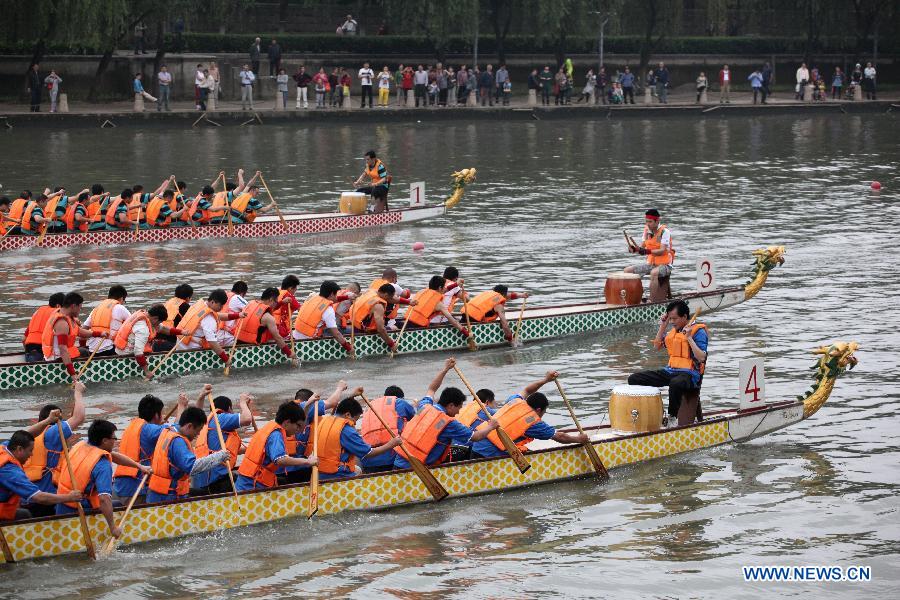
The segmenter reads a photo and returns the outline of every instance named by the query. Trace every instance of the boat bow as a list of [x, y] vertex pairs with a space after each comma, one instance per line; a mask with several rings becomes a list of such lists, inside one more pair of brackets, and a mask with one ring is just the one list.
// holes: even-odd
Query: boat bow
[[808, 418], [817, 412], [828, 399], [832, 393], [836, 380], [844, 374], [846, 370], [851, 369], [857, 364], [858, 359], [853, 355], [860, 345], [855, 342], [836, 342], [829, 346], [823, 346], [813, 351], [814, 354], [821, 355], [816, 365], [811, 368], [816, 369], [815, 382], [810, 390], [804, 395], [799, 397], [803, 404], [804, 411], [803, 418]]

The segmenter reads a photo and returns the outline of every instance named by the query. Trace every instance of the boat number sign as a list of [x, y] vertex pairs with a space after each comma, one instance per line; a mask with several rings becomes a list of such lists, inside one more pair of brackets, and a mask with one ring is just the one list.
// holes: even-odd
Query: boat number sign
[[707, 292], [717, 289], [717, 282], [715, 276], [714, 264], [712, 260], [707, 258], [702, 258], [697, 261], [696, 271], [697, 277], [697, 290], [701, 292]]
[[739, 377], [740, 411], [756, 408], [765, 404], [765, 382], [763, 358], [741, 360], [739, 364]]
[[425, 182], [422, 181], [418, 182], [414, 182], [410, 184], [410, 207], [413, 208], [424, 206], [425, 192]]

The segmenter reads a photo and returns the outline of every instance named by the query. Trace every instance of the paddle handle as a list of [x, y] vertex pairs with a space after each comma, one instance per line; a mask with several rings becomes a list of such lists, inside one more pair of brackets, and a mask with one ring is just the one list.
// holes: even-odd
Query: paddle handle
[[175, 344], [163, 358], [154, 368], [150, 373], [148, 380], [151, 380], [155, 374], [167, 361], [174, 352], [177, 347], [178, 339], [176, 338]]
[[520, 332], [523, 318], [525, 309], [527, 302], [528, 297], [525, 297], [521, 306], [519, 315], [517, 321], [516, 329], [513, 336], [514, 340], [518, 339]]
[[2, 551], [4, 559], [6, 563], [14, 563], [15, 561], [10, 547], [4, 533], [2, 528], [0, 528], [0, 547], [2, 547]]
[[272, 194], [269, 187], [264, 178], [260, 172], [260, 181], [265, 189], [270, 200], [273, 205], [282, 225], [286, 230], [288, 229], [287, 224], [281, 212], [279, 207]]
[[[76, 503], [76, 508], [79, 518], [86, 551], [88, 555], [91, 559], [96, 559], [96, 552], [91, 537], [83, 507], [80, 501]], [[61, 420], [57, 422], [63, 453], [71, 483], [74, 489], [75, 483], [74, 469], [70, 459], [68, 446]]]
[[[318, 465], [313, 465], [311, 473], [309, 491], [309, 500], [308, 505], [307, 518], [310, 519], [318, 512], [319, 472]], [[318, 417], [319, 419], [318, 407], [319, 401], [314, 399], [313, 404], [314, 411], [312, 432], [313, 436], [313, 455], [318, 457]]]
[[238, 342], [238, 336], [240, 332], [242, 324], [244, 319], [240, 318], [237, 323], [234, 330], [234, 340], [231, 348], [229, 354], [229, 359], [224, 369], [224, 376], [228, 376], [230, 372], [231, 363], [233, 358], [236, 351], [236, 347]]
[[[609, 474], [597, 452], [590, 441], [586, 441], [583, 445], [590, 460], [597, 474], [601, 479], [605, 479], [609, 478]], [[576, 427], [580, 434], [584, 435], [585, 433], [575, 413], [573, 408], [558, 379], [553, 380], [565, 404]]]
[[460, 284], [460, 295], [462, 296], [463, 306], [469, 336], [466, 343], [471, 351], [477, 350], [477, 345], [474, 339], [474, 331], [472, 327], [467, 307], [466, 293], [464, 288]]
[[[99, 341], [97, 346], [79, 370], [77, 374], [77, 378], [80, 379], [81, 377], [86, 371], [89, 365], [99, 350], [102, 345], [102, 341], [103, 340]], [[73, 388], [75, 384], [73, 382], [72, 386]]]
[[[219, 419], [218, 418], [218, 414], [212, 400], [211, 392], [207, 395], [210, 405], [210, 409], [215, 423], [217, 436], [220, 444], [220, 449], [227, 450]], [[230, 460], [226, 460], [225, 464], [228, 477], [231, 484], [238, 512], [241, 512], [241, 508], [240, 501], [238, 497], [238, 493], [231, 470]]]
[[[118, 528], [122, 529], [136, 500], [139, 495], [149, 476], [150, 475], [145, 473], [128, 503], [124, 512], [117, 525]], [[107, 555], [111, 553], [118, 541], [116, 537], [111, 537], [108, 541], [103, 550], [103, 554]]]
[[402, 327], [395, 341], [394, 347], [391, 351], [391, 357], [393, 358], [399, 347], [399, 342], [403, 336], [410, 318], [412, 307], [408, 307], [406, 313], [404, 322]]
[[350, 308], [350, 315], [351, 327], [350, 331], [351, 359], [356, 361], [355, 342], [355, 325], [354, 321], [355, 311], [355, 299]]

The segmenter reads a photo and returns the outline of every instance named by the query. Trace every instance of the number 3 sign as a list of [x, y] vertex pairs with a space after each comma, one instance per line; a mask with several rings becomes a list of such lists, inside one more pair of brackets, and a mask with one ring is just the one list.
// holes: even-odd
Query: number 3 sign
[[765, 405], [765, 381], [763, 359], [748, 359], [740, 361], [739, 366], [739, 376], [740, 410], [747, 410], [759, 407]]
[[703, 258], [697, 261], [697, 287], [698, 291], [703, 292], [714, 290], [717, 286], [714, 270], [714, 265], [711, 259]]

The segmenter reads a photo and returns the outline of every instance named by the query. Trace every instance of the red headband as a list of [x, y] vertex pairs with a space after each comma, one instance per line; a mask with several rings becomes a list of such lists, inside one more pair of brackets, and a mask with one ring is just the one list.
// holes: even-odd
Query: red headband
[[658, 221], [660, 218], [659, 216], [647, 214], [646, 216], [645, 214], [645, 218], [649, 219], [656, 220]]

